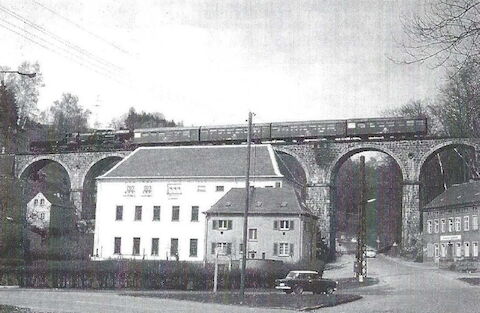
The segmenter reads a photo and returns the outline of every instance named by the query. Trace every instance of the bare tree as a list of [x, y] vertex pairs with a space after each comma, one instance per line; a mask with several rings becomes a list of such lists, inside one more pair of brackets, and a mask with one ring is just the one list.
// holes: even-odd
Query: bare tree
[[466, 67], [463, 68], [454, 75], [452, 75], [444, 87], [440, 90], [437, 103], [436, 105], [431, 106], [432, 114], [438, 119], [444, 130], [446, 135], [453, 137], [480, 137], [480, 63], [468, 62]]
[[426, 6], [423, 12], [415, 15], [411, 18], [405, 20], [403, 24], [407, 39], [401, 43], [407, 55], [402, 62], [407, 63], [422, 62], [428, 60], [434, 60], [436, 66], [447, 65], [459, 68], [464, 67], [467, 61], [472, 60], [476, 62], [480, 62], [480, 0], [431, 0]]

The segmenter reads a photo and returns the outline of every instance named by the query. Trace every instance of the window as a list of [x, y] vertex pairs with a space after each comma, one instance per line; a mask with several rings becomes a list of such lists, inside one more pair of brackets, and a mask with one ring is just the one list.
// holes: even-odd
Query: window
[[215, 254], [215, 251], [217, 247], [219, 251], [219, 254], [230, 255], [231, 255], [231, 243], [227, 242], [216, 242], [218, 243], [212, 242], [211, 249], [211, 254]]
[[170, 220], [175, 221], [179, 221], [179, 213], [180, 207], [178, 206], [173, 206], [172, 209], [172, 219]]
[[45, 219], [45, 213], [41, 212], [43, 213], [40, 213], [40, 219], [43, 220]]
[[248, 232], [248, 239], [252, 241], [256, 241], [257, 239], [257, 229], [249, 229]]
[[432, 220], [428, 220], [427, 223], [427, 233], [431, 234], [432, 232]]
[[278, 255], [281, 256], [289, 256], [290, 252], [289, 250], [290, 246], [288, 243], [279, 243], [279, 248]]
[[40, 199], [40, 206], [44, 206], [45, 204], [45, 199]]
[[457, 232], [461, 231], [461, 217], [456, 217], [455, 220], [455, 231]]
[[135, 195], [135, 186], [133, 185], [128, 185], [127, 184], [126, 189], [124, 193], [124, 196], [129, 197], [134, 197]]
[[469, 231], [470, 227], [470, 223], [469, 216], [464, 216], [464, 231]]
[[115, 237], [114, 240], [114, 254], [121, 254], [121, 237]]
[[123, 206], [118, 205], [120, 206], [116, 206], [116, 218], [114, 218], [118, 221], [121, 221], [123, 218]]
[[446, 230], [446, 220], [447, 219], [443, 218], [441, 220], [441, 231], [443, 234]]
[[466, 257], [470, 257], [470, 243], [468, 242], [464, 242], [464, 256]]
[[219, 192], [223, 192], [224, 190], [224, 186], [216, 186], [216, 191]]
[[178, 195], [182, 194], [181, 187], [181, 185], [179, 184], [168, 184], [167, 187], [167, 194], [170, 195]]
[[232, 229], [232, 220], [213, 220], [212, 223], [212, 227], [213, 229], [224, 230], [228, 230]]
[[199, 207], [197, 206], [192, 206], [191, 217], [191, 221], [194, 222], [198, 221], [199, 219]]
[[140, 238], [138, 237], [134, 237], [133, 240], [133, 244], [132, 255], [139, 255], [140, 253]]
[[135, 206], [135, 213], [134, 220], [137, 221], [141, 221], [142, 217], [142, 206]]
[[434, 245], [434, 257], [438, 258], [439, 256], [439, 245], [440, 244], [436, 243]]
[[143, 196], [150, 197], [152, 194], [152, 186], [150, 185], [144, 185], [143, 194]]
[[205, 192], [206, 190], [206, 186], [204, 185], [198, 185], [197, 188], [197, 192]]
[[445, 243], [442, 243], [441, 245], [441, 249], [440, 254], [441, 252], [441, 257], [446, 257], [447, 252], [445, 251], [447, 251], [447, 247]]
[[190, 239], [190, 257], [197, 257], [198, 243], [198, 239]]
[[448, 219], [448, 232], [453, 232], [453, 219], [452, 217]]
[[170, 253], [170, 255], [178, 258], [178, 238], [171, 238]]
[[472, 255], [473, 257], [477, 257], [479, 256], [478, 243], [479, 242], [472, 242], [472, 247], [473, 245], [472, 251]]
[[472, 218], [472, 230], [478, 230], [479, 227], [478, 222], [478, 217], [477, 215], [473, 215]]
[[38, 206], [38, 199], [35, 199], [34, 202], [34, 206]]
[[292, 220], [282, 220], [278, 221], [274, 221], [274, 229], [278, 229], [282, 231], [289, 230], [293, 230], [294, 228], [294, 221]]
[[439, 221], [440, 220], [436, 219], [434, 221], [434, 232], [437, 233], [439, 232]]
[[151, 255], [154, 256], [158, 256], [159, 254], [159, 238], [152, 238]]
[[160, 221], [160, 219], [161, 207], [159, 206], [154, 206], [153, 209], [153, 221]]
[[459, 242], [457, 242], [456, 245], [456, 257], [461, 257], [462, 244]]

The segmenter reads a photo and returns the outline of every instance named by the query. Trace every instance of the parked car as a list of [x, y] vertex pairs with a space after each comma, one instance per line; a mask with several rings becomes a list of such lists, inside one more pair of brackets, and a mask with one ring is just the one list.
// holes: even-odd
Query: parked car
[[275, 288], [283, 291], [288, 294], [293, 293], [297, 294], [301, 294], [305, 291], [310, 291], [315, 294], [320, 293], [332, 294], [337, 288], [337, 282], [333, 280], [327, 279], [323, 279], [319, 273], [315, 271], [290, 271], [284, 279], [277, 279]]
[[374, 248], [368, 247], [367, 247], [365, 251], [365, 257], [370, 258], [375, 258], [376, 256], [376, 250]]

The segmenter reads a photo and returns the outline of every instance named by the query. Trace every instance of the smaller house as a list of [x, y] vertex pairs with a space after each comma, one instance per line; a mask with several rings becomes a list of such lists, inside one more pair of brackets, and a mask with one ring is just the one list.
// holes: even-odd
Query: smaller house
[[26, 220], [28, 229], [27, 236], [29, 241], [30, 251], [33, 255], [42, 256], [47, 253], [47, 240], [53, 241], [52, 238], [64, 236], [68, 229], [76, 229], [76, 222], [75, 209], [73, 205], [69, 200], [64, 199], [59, 193], [39, 192], [26, 204]]
[[[313, 261], [315, 257], [315, 239], [317, 234], [316, 217], [299, 201], [293, 188], [287, 185], [281, 188], [252, 188], [251, 195], [251, 202], [248, 216], [247, 259], [282, 261], [286, 263], [294, 263], [302, 261]], [[206, 249], [205, 253], [207, 262], [214, 262], [216, 257], [216, 247], [221, 249], [223, 258], [227, 258], [231, 261], [238, 261], [242, 259], [243, 247], [243, 229], [246, 192], [246, 188], [233, 188], [228, 192], [206, 212], [207, 223], [206, 238]]]
[[462, 260], [469, 260], [478, 262], [479, 258], [479, 252], [478, 247], [480, 240], [479, 222], [478, 222], [480, 203], [480, 181], [471, 181], [469, 182], [452, 186], [434, 199], [424, 207], [422, 212], [423, 220], [423, 237], [424, 249], [423, 260], [429, 262], [438, 262], [442, 260], [447, 260], [455, 262]]

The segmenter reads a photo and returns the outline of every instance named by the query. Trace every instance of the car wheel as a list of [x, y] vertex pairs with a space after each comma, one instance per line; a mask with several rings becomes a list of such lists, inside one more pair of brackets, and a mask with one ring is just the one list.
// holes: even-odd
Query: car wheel
[[326, 291], [325, 292], [327, 295], [332, 294], [334, 293], [334, 289], [331, 287], [327, 287]]
[[285, 290], [284, 292], [287, 294], [291, 294], [292, 292], [292, 290]]
[[293, 292], [298, 295], [303, 293], [304, 290], [302, 286], [298, 286], [298, 285], [294, 287]]

